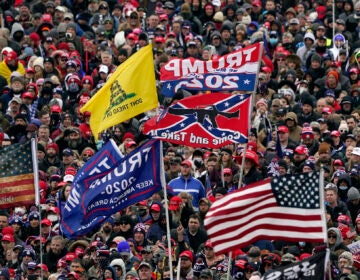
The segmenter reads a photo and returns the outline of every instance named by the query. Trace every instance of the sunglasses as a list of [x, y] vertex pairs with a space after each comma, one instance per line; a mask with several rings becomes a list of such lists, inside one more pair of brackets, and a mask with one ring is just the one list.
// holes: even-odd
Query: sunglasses
[[336, 240], [337, 236], [335, 235], [328, 235], [328, 238], [335, 238]]
[[130, 19], [138, 19], [138, 17], [136, 16], [131, 16]]
[[278, 58], [277, 61], [285, 61], [285, 59], [283, 58]]
[[69, 60], [65, 58], [61, 58], [62, 63], [63, 62], [67, 62]]
[[106, 10], [109, 8], [106, 6], [101, 6], [100, 5], [99, 10], [103, 9]]

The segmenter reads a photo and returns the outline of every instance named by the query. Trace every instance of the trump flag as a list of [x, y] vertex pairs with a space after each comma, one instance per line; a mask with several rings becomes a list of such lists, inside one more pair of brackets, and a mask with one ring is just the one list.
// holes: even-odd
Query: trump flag
[[138, 115], [146, 111], [156, 108], [158, 104], [154, 66], [152, 51], [152, 44], [142, 48], [137, 52], [131, 56], [123, 63], [116, 70], [110, 77], [105, 84], [81, 109], [82, 113], [86, 111], [91, 112], [90, 125], [96, 140], [100, 132], [110, 127], [120, 123]]
[[256, 78], [259, 67], [259, 63], [262, 53], [262, 43], [256, 43], [216, 59], [205, 61], [190, 57], [185, 59], [176, 58], [171, 60], [160, 69], [161, 73], [160, 80], [162, 83], [162, 88], [161, 93], [166, 96], [171, 97], [180, 89], [199, 91], [255, 91]]
[[[163, 161], [160, 141], [154, 140], [148, 141], [124, 157], [116, 151], [116, 144], [111, 140], [112, 143], [104, 147], [80, 169], [74, 181], [68, 198], [65, 205], [62, 210], [62, 215], [61, 230], [68, 238], [74, 238], [86, 234], [95, 228], [99, 226], [102, 222], [113, 214], [140, 201], [148, 198], [154, 193], [160, 191], [165, 184], [163, 172]], [[113, 160], [115, 155], [118, 160]]]
[[213, 93], [209, 94], [197, 95], [185, 98], [173, 104], [160, 115], [146, 122], [144, 126], [143, 133], [149, 135], [154, 138], [165, 140], [172, 143], [196, 147], [203, 147], [216, 148], [221, 147], [230, 143], [246, 143], [248, 134], [248, 124], [251, 94], [235, 94]]
[[321, 242], [326, 241], [326, 224], [324, 212], [324, 204], [322, 191], [319, 185], [319, 172], [315, 172], [297, 175], [274, 177], [272, 180], [268, 179], [245, 187], [227, 195], [225, 197], [214, 202], [206, 216], [204, 223], [208, 234], [217, 253], [223, 253], [235, 248], [242, 248], [258, 240], [265, 239], [273, 240]]

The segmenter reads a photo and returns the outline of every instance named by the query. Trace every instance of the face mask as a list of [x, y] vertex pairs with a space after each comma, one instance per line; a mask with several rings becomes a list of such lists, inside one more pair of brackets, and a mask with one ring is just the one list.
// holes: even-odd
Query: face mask
[[144, 217], [146, 214], [146, 209], [139, 209], [138, 212], [139, 216]]
[[278, 42], [278, 39], [276, 38], [270, 38], [270, 40], [269, 40], [271, 45], [275, 46]]
[[79, 85], [76, 83], [70, 83], [69, 86], [69, 91], [72, 92], [78, 92], [79, 90]]
[[326, 46], [318, 46], [315, 48], [317, 52], [324, 53], [326, 50]]
[[349, 188], [346, 186], [339, 186], [339, 189], [343, 191], [347, 190]]
[[93, 31], [96, 33], [96, 32], [98, 28], [99, 27], [94, 26], [92, 26]]
[[67, 33], [69, 32], [65, 33], [65, 35], [67, 39], [71, 39], [72, 37], [72, 33]]
[[14, 40], [18, 42], [20, 42], [23, 37], [23, 34], [20, 32], [16, 32], [13, 36]]
[[49, 33], [48, 31], [42, 31], [42, 33], [43, 37], [47, 37]]
[[300, 95], [301, 94], [306, 91], [307, 91], [307, 88], [305, 87], [300, 87], [299, 90]]
[[299, 242], [299, 246], [301, 247], [305, 247], [306, 243], [304, 242]]
[[52, 222], [57, 222], [59, 219], [57, 215], [55, 215], [51, 214], [46, 217]]
[[360, 16], [360, 11], [356, 11], [356, 16]]

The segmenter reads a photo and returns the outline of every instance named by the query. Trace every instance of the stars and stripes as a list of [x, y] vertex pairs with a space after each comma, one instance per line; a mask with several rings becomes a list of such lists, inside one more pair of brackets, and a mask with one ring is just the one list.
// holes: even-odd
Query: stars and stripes
[[319, 182], [319, 173], [313, 173], [290, 176], [277, 177], [272, 180], [268, 179], [246, 187], [230, 194], [215, 202], [210, 209], [205, 219], [205, 226], [212, 242], [214, 246], [215, 251], [219, 253], [227, 252], [231, 248], [236, 247], [241, 248], [246, 246], [257, 240], [262, 239], [296, 241], [323, 242], [325, 239], [325, 225], [323, 204], [321, 201]]
[[31, 142], [29, 141], [23, 144], [14, 144], [0, 150], [0, 156], [1, 160], [0, 165], [0, 209], [10, 208], [16, 205], [28, 205], [35, 202], [35, 194], [34, 179], [31, 148]]

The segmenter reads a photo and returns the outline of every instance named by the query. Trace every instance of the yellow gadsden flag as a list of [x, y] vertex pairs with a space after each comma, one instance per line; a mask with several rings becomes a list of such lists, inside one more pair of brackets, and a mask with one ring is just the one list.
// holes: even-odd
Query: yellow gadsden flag
[[120, 65], [103, 86], [81, 109], [81, 113], [87, 111], [91, 112], [90, 125], [94, 136], [97, 141], [98, 134], [104, 130], [120, 123], [146, 111], [156, 108], [158, 105], [158, 101], [152, 51], [152, 44], [142, 48], [137, 52], [128, 58], [125, 62]]

